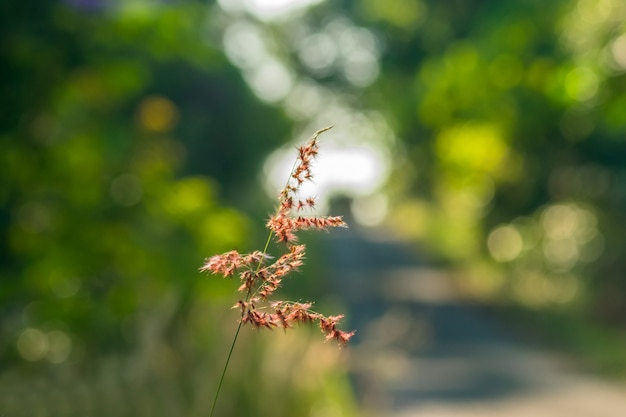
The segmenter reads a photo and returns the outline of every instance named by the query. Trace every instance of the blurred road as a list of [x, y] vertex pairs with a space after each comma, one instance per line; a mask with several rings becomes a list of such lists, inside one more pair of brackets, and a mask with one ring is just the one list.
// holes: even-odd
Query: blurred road
[[626, 388], [574, 371], [565, 360], [552, 352], [541, 350], [525, 342], [506, 328], [504, 323], [462, 300], [444, 271], [428, 266], [419, 260], [413, 251], [397, 241], [377, 233], [348, 229], [332, 231], [328, 238], [328, 247], [335, 281], [341, 296], [347, 303], [350, 328], [357, 328], [357, 334], [351, 343], [353, 380], [365, 416], [390, 417], [620, 417], [626, 416]]

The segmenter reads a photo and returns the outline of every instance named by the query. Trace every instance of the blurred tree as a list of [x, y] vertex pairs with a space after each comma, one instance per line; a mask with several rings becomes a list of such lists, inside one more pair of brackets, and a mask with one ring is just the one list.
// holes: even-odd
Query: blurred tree
[[[497, 300], [512, 299], [526, 306], [567, 309], [626, 325], [626, 298], [619, 296], [626, 288], [618, 248], [626, 243], [618, 231], [625, 220], [624, 178], [626, 155], [624, 120], [614, 116], [623, 111], [623, 93], [626, 80], [624, 20], [626, 9], [621, 1], [562, 0], [548, 3], [535, 1], [399, 1], [391, 4], [378, 0], [343, 2], [356, 21], [374, 31], [385, 46], [379, 80], [367, 91], [367, 100], [381, 108], [404, 144], [409, 163], [397, 168], [393, 182], [397, 198], [392, 218], [434, 246], [440, 252], [461, 263], [469, 274], [464, 280], [476, 295]], [[409, 228], [411, 222], [429, 226]]]
[[[119, 322], [133, 313], [152, 290], [156, 301], [170, 291], [190, 291], [196, 278], [194, 269], [203, 255], [242, 243], [248, 223], [241, 214], [216, 204], [218, 194], [243, 207], [240, 195], [248, 190], [265, 154], [282, 141], [287, 125], [282, 115], [257, 102], [206, 34], [210, 8], [195, 2], [150, 7], [137, 4], [72, 1], [61, 2], [41, 1], [32, 3], [6, 2], [2, 4], [2, 113], [0, 117], [3, 144], [2, 161], [2, 304], [6, 317], [13, 317], [9, 332], [19, 332], [24, 306], [31, 305], [26, 323], [33, 326], [58, 320], [94, 347], [115, 346], [120, 338]], [[2, 338], [9, 343], [14, 337]]]

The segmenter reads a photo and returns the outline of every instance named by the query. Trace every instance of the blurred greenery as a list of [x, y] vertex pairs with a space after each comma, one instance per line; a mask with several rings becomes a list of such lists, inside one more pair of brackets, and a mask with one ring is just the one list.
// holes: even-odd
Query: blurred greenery
[[[469, 295], [490, 304], [516, 306], [540, 328], [624, 373], [622, 333], [626, 324], [625, 236], [626, 208], [626, 7], [622, 0], [499, 1], [370, 0], [293, 2], [283, 12], [262, 2], [196, 1], [13, 0], [0, 3], [0, 313], [0, 412], [9, 415], [200, 415], [206, 412], [237, 316], [231, 310], [233, 283], [198, 276], [197, 269], [205, 256], [235, 248], [246, 252], [264, 243], [262, 220], [272, 208], [257, 178], [267, 157], [297, 131], [309, 133], [332, 122], [352, 128], [357, 140], [385, 136], [375, 144], [392, 166], [385, 194], [389, 206], [386, 224], [409, 238], [426, 244], [459, 271], [459, 282]], [[354, 411], [339, 353], [301, 331], [300, 336], [244, 338], [220, 407], [230, 415], [324, 415], [352, 415]], [[326, 295], [324, 281], [316, 281], [311, 290]], [[324, 276], [323, 266], [315, 261], [312, 274]], [[299, 297], [303, 286], [286, 289]]]
[[394, 195], [389, 222], [411, 238], [422, 240], [459, 270], [460, 283], [469, 295], [492, 304], [518, 308], [528, 313], [519, 315], [572, 351], [596, 358], [601, 367], [625, 376], [623, 332], [626, 326], [626, 283], [621, 249], [626, 242], [623, 231], [626, 220], [626, 111], [623, 98], [626, 86], [625, 33], [626, 6], [618, 0], [503, 1], [399, 1], [392, 6], [380, 0], [347, 2], [356, 21], [378, 34], [386, 48], [377, 82], [365, 93], [365, 100], [382, 109], [401, 141], [406, 162], [393, 173], [391, 191]]
[[[283, 142], [291, 126], [282, 112], [259, 101], [218, 47], [219, 37], [211, 21], [215, 17], [213, 5], [194, 1], [164, 2], [39, 1], [27, 2], [11, 1], [0, 4], [2, 94], [0, 118], [0, 233], [1, 237], [0, 298], [0, 412], [7, 415], [206, 415], [235, 326], [233, 283], [200, 276], [197, 270], [206, 256], [232, 249], [251, 250], [265, 241], [257, 215], [269, 211], [271, 204], [255, 179], [267, 154]], [[309, 340], [306, 332], [293, 350], [272, 340], [251, 338], [240, 343], [238, 367], [233, 367], [221, 406], [224, 413], [236, 415], [303, 415], [319, 407], [350, 409], [350, 394], [333, 348]], [[288, 381], [299, 375], [266, 366], [265, 361], [276, 361], [277, 350], [281, 359], [302, 362], [293, 371], [311, 375], [311, 381], [293, 386]], [[335, 397], [320, 394], [334, 385]], [[327, 366], [318, 368], [318, 358], [326, 358]], [[276, 385], [261, 382], [271, 377]]]

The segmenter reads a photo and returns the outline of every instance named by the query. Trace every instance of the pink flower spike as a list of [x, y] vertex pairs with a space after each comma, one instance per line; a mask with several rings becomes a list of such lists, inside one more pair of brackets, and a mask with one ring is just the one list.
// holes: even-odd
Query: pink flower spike
[[297, 148], [297, 160], [285, 186], [279, 193], [278, 205], [273, 215], [267, 220], [266, 225], [270, 232], [268, 245], [272, 237], [285, 251], [274, 260], [266, 253], [267, 247], [262, 251], [255, 251], [243, 255], [234, 250], [207, 258], [199, 271], [230, 277], [237, 273], [240, 280], [239, 291], [246, 295], [232, 307], [240, 311], [240, 326], [248, 324], [255, 328], [292, 328], [296, 324], [308, 324], [316, 322], [327, 340], [335, 339], [341, 345], [346, 344], [355, 333], [341, 330], [336, 327], [344, 315], [326, 316], [312, 310], [312, 302], [273, 301], [272, 297], [281, 288], [283, 279], [293, 272], [299, 270], [304, 264], [306, 249], [304, 244], [297, 244], [299, 232], [308, 229], [326, 230], [332, 227], [347, 227], [341, 216], [303, 216], [304, 212], [315, 209], [316, 198], [299, 196], [303, 183], [313, 180], [312, 165], [319, 153], [318, 135], [330, 129], [332, 126], [318, 130], [304, 145]]

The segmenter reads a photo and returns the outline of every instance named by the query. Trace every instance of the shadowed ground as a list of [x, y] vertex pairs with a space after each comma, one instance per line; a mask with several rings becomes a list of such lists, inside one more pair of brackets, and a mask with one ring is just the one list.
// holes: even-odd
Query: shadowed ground
[[329, 255], [340, 295], [347, 303], [350, 327], [358, 329], [352, 347], [352, 372], [355, 388], [365, 415], [396, 417], [500, 416], [571, 417], [626, 417], [626, 389], [594, 377], [574, 372], [563, 358], [530, 345], [507, 328], [505, 323], [461, 299], [445, 271], [425, 264], [406, 246], [379, 233], [347, 229], [332, 232], [328, 238]]

